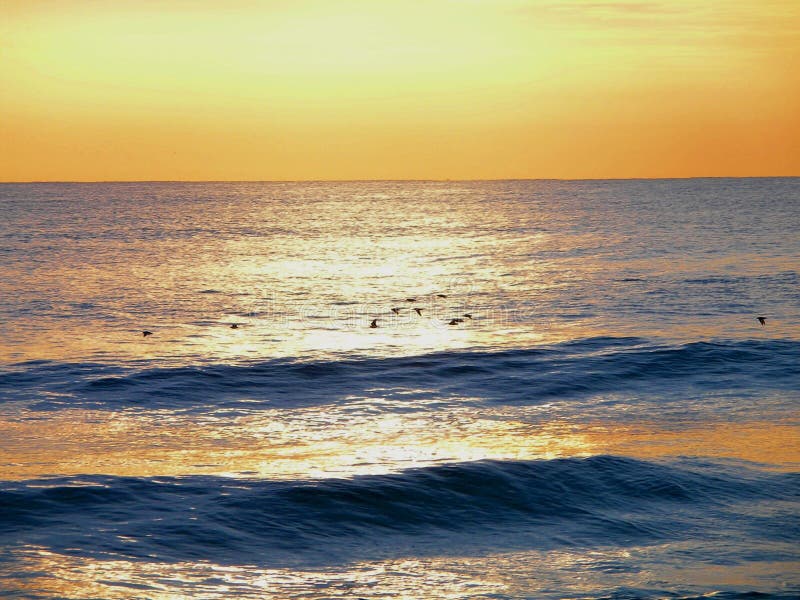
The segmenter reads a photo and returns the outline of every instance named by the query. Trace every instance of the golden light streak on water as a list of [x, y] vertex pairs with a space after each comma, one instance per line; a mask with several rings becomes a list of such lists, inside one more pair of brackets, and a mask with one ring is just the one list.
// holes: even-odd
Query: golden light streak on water
[[531, 429], [520, 423], [476, 418], [465, 411], [452, 411], [445, 419], [411, 415], [355, 415], [344, 412], [337, 415], [316, 409], [297, 409], [290, 415], [276, 411], [265, 411], [259, 415], [233, 418], [214, 417], [198, 420], [170, 414], [108, 413], [101, 411], [62, 411], [46, 420], [0, 420], [0, 435], [8, 441], [0, 453], [6, 479], [24, 479], [53, 474], [72, 475], [86, 473], [128, 476], [188, 475], [195, 474], [274, 478], [337, 477], [383, 473], [447, 462], [458, 462], [488, 459], [527, 459], [590, 454], [590, 447], [582, 434], [556, 424]]
[[362, 595], [374, 598], [389, 598], [407, 600], [434, 598], [445, 600], [464, 598], [466, 594], [501, 592], [505, 585], [495, 580], [496, 574], [487, 574], [480, 578], [466, 568], [475, 569], [476, 560], [461, 559], [460, 568], [452, 569], [446, 561], [401, 559], [383, 562], [357, 563], [340, 568], [299, 571], [293, 569], [222, 565], [206, 562], [154, 563], [117, 560], [99, 560], [66, 556], [40, 549], [31, 548], [25, 553], [33, 573], [49, 573], [51, 577], [12, 581], [18, 589], [46, 593], [67, 599], [102, 597], [111, 600], [145, 597], [152, 600], [174, 600], [180, 597], [207, 600], [225, 599], [231, 597], [269, 599], [355, 598]]
[[471, 408], [453, 409], [443, 414], [374, 414], [352, 407], [337, 412], [318, 408], [261, 411], [257, 415], [196, 417], [167, 412], [157, 413], [63, 410], [40, 419], [30, 414], [23, 419], [7, 417], [0, 420], [0, 437], [4, 440], [0, 460], [6, 480], [21, 480], [49, 475], [102, 474], [124, 476], [147, 476], [214, 475], [265, 478], [325, 478], [387, 473], [444, 463], [483, 460], [529, 460], [610, 454], [653, 460], [673, 456], [698, 456], [730, 458], [766, 463], [788, 470], [800, 464], [800, 429], [794, 419], [784, 424], [761, 421], [738, 423], [711, 423], [687, 427], [650, 423], [607, 424], [555, 421], [532, 425], [499, 413], [481, 415]]
[[[168, 563], [109, 559], [103, 560], [63, 555], [33, 547], [26, 549], [23, 559], [27, 569], [6, 579], [16, 589], [73, 600], [101, 597], [110, 600], [128, 600], [133, 597], [154, 600], [222, 600], [232, 597], [248, 599], [285, 599], [390, 598], [400, 600], [448, 600], [488, 597], [498, 593], [513, 598], [552, 593], [554, 585], [565, 594], [594, 597], [603, 583], [609, 587], [645, 588], [664, 580], [681, 580], [686, 586], [719, 589], [729, 586], [740, 586], [755, 590], [768, 587], [774, 579], [788, 572], [798, 572], [800, 563], [760, 561], [731, 565], [700, 563], [690, 566], [648, 562], [648, 556], [668, 550], [669, 544], [653, 547], [611, 548], [500, 553], [478, 557], [448, 556], [368, 561], [318, 569], [266, 568], [253, 565], [223, 565], [210, 562], [188, 562]], [[587, 572], [602, 573], [602, 583], [586, 577]], [[619, 569], [619, 564], [637, 564], [636, 569]], [[680, 551], [681, 543], [673, 543], [673, 551]]]

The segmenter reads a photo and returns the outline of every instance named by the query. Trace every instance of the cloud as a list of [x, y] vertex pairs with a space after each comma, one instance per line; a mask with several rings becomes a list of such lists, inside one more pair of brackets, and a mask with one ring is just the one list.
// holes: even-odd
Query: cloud
[[643, 45], [659, 45], [671, 47], [702, 46], [708, 48], [716, 47], [723, 51], [740, 49], [744, 47], [768, 49], [781, 47], [796, 53], [798, 47], [797, 40], [800, 33], [800, 3], [782, 0], [672, 0], [668, 2], [656, 0], [510, 0], [507, 6], [515, 18], [524, 20], [535, 26], [598, 41]]
[[551, 20], [593, 23], [624, 26], [643, 24], [662, 21], [671, 22], [687, 17], [687, 10], [679, 8], [673, 3], [657, 2], [650, 0], [636, 0], [609, 2], [589, 0], [544, 0], [525, 3], [517, 6], [517, 13], [550, 21]]

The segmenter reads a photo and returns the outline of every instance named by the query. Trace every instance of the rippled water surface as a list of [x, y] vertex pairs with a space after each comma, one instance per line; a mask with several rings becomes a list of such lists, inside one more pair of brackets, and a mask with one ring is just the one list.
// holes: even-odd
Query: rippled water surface
[[712, 179], [708, 180], [280, 183], [1, 184], [0, 194], [0, 596], [14, 598], [406, 598], [410, 599], [635, 598], [796, 598], [800, 591], [800, 179]]

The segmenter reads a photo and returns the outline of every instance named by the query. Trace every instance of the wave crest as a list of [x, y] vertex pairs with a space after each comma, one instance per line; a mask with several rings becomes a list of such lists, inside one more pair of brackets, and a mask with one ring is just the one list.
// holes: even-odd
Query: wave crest
[[[224, 547], [230, 557], [257, 556], [266, 552], [316, 553], [334, 538], [339, 548], [378, 548], [387, 553], [400, 538], [435, 544], [442, 531], [476, 545], [491, 538], [491, 545], [511, 545], [523, 538], [528, 546], [547, 548], [562, 545], [627, 545], [697, 535], [700, 522], [710, 523], [733, 510], [737, 516], [723, 519], [737, 524], [735, 535], [746, 535], [758, 528], [759, 535], [786, 542], [794, 538], [800, 519], [775, 509], [769, 518], [737, 509], [763, 499], [775, 501], [800, 498], [800, 475], [768, 473], [699, 462], [662, 464], [612, 456], [542, 461], [481, 461], [415, 469], [397, 474], [325, 480], [272, 481], [198, 477], [145, 479], [92, 476], [75, 480], [57, 479], [4, 485], [0, 493], [0, 533], [18, 540], [35, 539], [59, 549], [75, 547], [88, 554], [99, 548], [123, 554], [159, 554], [179, 561], [192, 558], [197, 548]], [[120, 543], [120, 537], [136, 539], [140, 544]]]
[[499, 351], [449, 351], [409, 357], [308, 361], [276, 359], [237, 365], [221, 364], [167, 368], [132, 368], [99, 364], [23, 363], [0, 375], [0, 392], [10, 400], [48, 400], [41, 404], [88, 404], [99, 408], [135, 404], [150, 406], [197, 404], [229, 405], [245, 398], [252, 409], [254, 400], [266, 406], [292, 407], [345, 401], [379, 388], [412, 399], [432, 392], [441, 397], [479, 398], [491, 402], [536, 404], [557, 398], [572, 399], [598, 393], [669, 389], [692, 386], [712, 390], [723, 388], [793, 389], [800, 374], [800, 342], [784, 340], [713, 342], [699, 342], [676, 346], [660, 345], [637, 338], [602, 338], [574, 341], [540, 348]]

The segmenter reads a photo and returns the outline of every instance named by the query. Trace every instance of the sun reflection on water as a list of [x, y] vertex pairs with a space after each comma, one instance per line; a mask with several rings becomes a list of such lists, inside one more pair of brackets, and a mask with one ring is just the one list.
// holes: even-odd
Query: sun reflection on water
[[577, 597], [604, 597], [614, 589], [647, 589], [665, 581], [681, 581], [684, 589], [695, 589], [710, 595], [731, 585], [752, 590], [771, 589], [776, 581], [784, 582], [788, 589], [797, 584], [787, 573], [797, 573], [800, 563], [788, 561], [753, 561], [745, 565], [698, 563], [689, 568], [679, 563], [674, 554], [693, 551], [690, 542], [646, 547], [511, 552], [475, 557], [449, 556], [392, 559], [350, 563], [346, 565], [299, 569], [266, 567], [254, 565], [226, 565], [203, 561], [177, 563], [98, 559], [58, 554], [42, 548], [30, 547], [15, 552], [17, 561], [23, 568], [6, 578], [7, 584], [17, 590], [67, 599], [104, 598], [110, 600], [128, 600], [133, 597], [160, 600], [184, 598], [219, 600], [230, 598], [318, 600], [340, 598], [390, 598], [404, 600], [452, 600], [468, 598]]
[[163, 411], [129, 411], [63, 410], [43, 418], [30, 415], [24, 418], [5, 417], [0, 420], [0, 435], [5, 442], [0, 451], [0, 462], [9, 481], [52, 475], [98, 474], [132, 476], [210, 475], [267, 478], [325, 478], [387, 473], [444, 463], [483, 460], [529, 460], [610, 454], [652, 459], [674, 456], [704, 456], [733, 458], [768, 463], [779, 469], [791, 469], [800, 463], [800, 450], [795, 443], [800, 430], [794, 423], [777, 424], [769, 422], [709, 423], [687, 427], [668, 427], [663, 424], [641, 422], [624, 424], [584, 423], [555, 420], [530, 424], [508, 409], [477, 411], [469, 406], [436, 412], [384, 413], [375, 410], [375, 400], [362, 399], [337, 410], [315, 407], [284, 411], [273, 409], [235, 416], [223, 413], [200, 416]]
[[206, 474], [245, 477], [294, 478], [344, 477], [384, 473], [445, 462], [460, 462], [487, 459], [517, 460], [590, 454], [592, 443], [573, 428], [554, 423], [541, 427], [531, 427], [519, 422], [477, 418], [470, 411], [452, 411], [444, 418], [428, 415], [385, 415], [350, 411], [335, 413], [316, 408], [286, 412], [271, 410], [241, 417], [215, 416], [198, 417], [172, 414], [63, 410], [47, 419], [0, 420], [0, 434], [8, 442], [0, 452], [0, 463], [5, 465], [5, 479], [23, 479], [53, 474], [68, 475], [86, 473], [140, 476]]
[[[386, 597], [410, 600], [418, 598], [457, 599], [469, 594], [488, 594], [502, 591], [505, 585], [492, 576], [469, 573], [469, 563], [453, 570], [435, 560], [419, 560], [407, 559], [370, 563], [358, 563], [334, 570], [321, 568], [314, 570], [273, 569], [255, 566], [221, 565], [208, 562], [188, 563], [136, 562], [112, 559], [100, 560], [62, 555], [39, 548], [29, 547], [22, 552], [21, 562], [27, 563], [27, 574], [9, 579], [16, 589], [72, 599], [101, 597], [111, 600], [145, 597], [154, 600], [185, 598], [212, 600], [230, 598], [353, 598], [362, 595], [374, 598]], [[39, 577], [40, 573], [50, 573], [49, 577]]]

